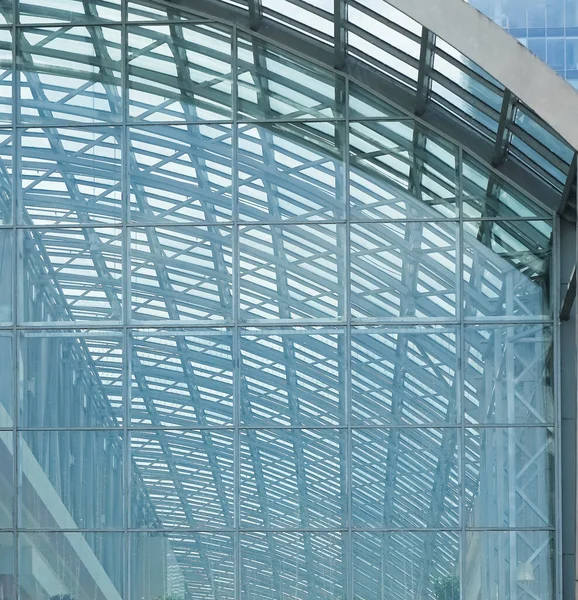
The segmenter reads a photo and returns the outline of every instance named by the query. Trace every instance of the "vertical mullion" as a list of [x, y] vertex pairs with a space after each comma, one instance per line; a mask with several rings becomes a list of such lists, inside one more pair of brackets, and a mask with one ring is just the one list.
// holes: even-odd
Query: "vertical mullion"
[[459, 472], [459, 497], [460, 501], [459, 516], [460, 529], [458, 555], [460, 578], [460, 591], [462, 599], [466, 597], [465, 583], [466, 579], [466, 547], [467, 541], [465, 503], [466, 497], [466, 471], [465, 466], [466, 444], [464, 391], [465, 376], [467, 365], [464, 316], [465, 318], [464, 273], [463, 259], [464, 253], [464, 222], [463, 199], [463, 154], [462, 147], [458, 146], [458, 192], [457, 196], [459, 221], [458, 234], [458, 248], [456, 266], [458, 274], [457, 299], [457, 309], [458, 327], [456, 343], [457, 365], [457, 399], [460, 431], [458, 452], [459, 460], [458, 466]]
[[232, 273], [233, 287], [232, 291], [233, 307], [233, 422], [234, 429], [233, 444], [233, 479], [234, 483], [233, 500], [234, 525], [233, 546], [233, 565], [234, 575], [233, 584], [234, 588], [233, 592], [235, 600], [240, 600], [241, 595], [240, 518], [240, 459], [241, 379], [241, 367], [239, 317], [240, 302], [239, 295], [239, 270], [240, 266], [239, 249], [238, 189], [238, 63], [237, 59], [238, 49], [238, 28], [233, 24], [231, 49], [232, 55], [232, 122], [231, 141], [232, 187]]
[[561, 391], [560, 320], [555, 317], [560, 306], [560, 283], [561, 273], [560, 268], [561, 264], [560, 249], [561, 238], [560, 227], [560, 216], [556, 215], [553, 220], [553, 248], [551, 292], [552, 302], [550, 313], [552, 319], [553, 351], [554, 413], [555, 426], [554, 433], [554, 454], [555, 458], [554, 485], [554, 510], [555, 518], [554, 522], [555, 566], [554, 571], [556, 580], [555, 587], [555, 599], [561, 600], [563, 595], [563, 566], [562, 561], [563, 553], [562, 490], [561, 486], [562, 470], [561, 466], [562, 448], [562, 412]]
[[131, 597], [131, 572], [132, 540], [128, 532], [130, 515], [131, 499], [131, 458], [129, 433], [129, 428], [131, 393], [131, 374], [130, 359], [131, 355], [128, 325], [130, 318], [131, 292], [130, 271], [130, 231], [128, 227], [130, 195], [129, 172], [130, 168], [128, 130], [127, 124], [128, 116], [128, 30], [127, 26], [128, 14], [128, 0], [122, 0], [121, 11], [121, 164], [121, 218], [122, 286], [122, 310], [121, 323], [122, 327], [123, 375], [122, 396], [123, 400], [124, 486], [125, 491], [124, 498], [123, 530], [124, 558], [123, 588], [127, 598]]
[[346, 499], [347, 504], [345, 513], [347, 518], [346, 551], [347, 560], [344, 566], [346, 575], [345, 580], [346, 589], [345, 594], [345, 599], [354, 600], [353, 562], [352, 505], [352, 439], [351, 416], [352, 393], [351, 352], [351, 245], [351, 216], [349, 186], [349, 137], [350, 133], [349, 118], [349, 77], [345, 77], [343, 100], [344, 104], [343, 109], [345, 119], [343, 135], [343, 189], [345, 204], [346, 235], [345, 254], [345, 336], [345, 423], [347, 427], [346, 431], [345, 454]]
[[19, 97], [20, 91], [20, 72], [18, 58], [18, 35], [19, 31], [16, 26], [19, 16], [18, 0], [12, 0], [13, 15], [11, 28], [12, 42], [12, 153], [12, 180], [11, 184], [12, 200], [12, 269], [12, 337], [11, 344], [14, 364], [12, 400], [13, 404], [12, 428], [13, 466], [13, 504], [12, 508], [13, 564], [12, 596], [15, 600], [19, 599], [19, 564], [19, 537], [18, 532], [19, 510], [19, 471], [18, 448], [19, 444], [18, 433], [19, 379], [19, 363], [18, 354], [20, 347], [18, 336], [18, 321], [19, 317], [18, 302], [19, 280], [18, 241], [17, 217], [20, 205], [18, 198], [20, 186], [19, 149], [19, 132], [17, 125], [20, 107]]

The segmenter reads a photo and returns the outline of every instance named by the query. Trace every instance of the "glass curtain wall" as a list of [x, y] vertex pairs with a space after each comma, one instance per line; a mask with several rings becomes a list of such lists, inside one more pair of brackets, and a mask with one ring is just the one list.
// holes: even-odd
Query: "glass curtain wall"
[[138, 2], [52, 2], [0, 2], [0, 322], [0, 597], [48, 600], [371, 599], [554, 599], [555, 570], [552, 270], [553, 216], [475, 157], [345, 77], [323, 69], [238, 28]]

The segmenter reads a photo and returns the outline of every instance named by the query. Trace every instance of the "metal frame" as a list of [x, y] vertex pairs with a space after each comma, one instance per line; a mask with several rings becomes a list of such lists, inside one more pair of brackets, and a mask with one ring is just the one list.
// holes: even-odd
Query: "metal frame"
[[[343, 115], [282, 117], [275, 110], [274, 71], [266, 71], [271, 52], [280, 52], [269, 41], [271, 33], [286, 28], [269, 22], [267, 3], [246, 5], [252, 28], [261, 30], [251, 45], [254, 71], [241, 66], [239, 43], [247, 44], [249, 29], [231, 25], [231, 118], [201, 120], [208, 103], [224, 95], [209, 84], [199, 86], [190, 76], [186, 27], [211, 31], [201, 19], [182, 20], [177, 8], [167, 7], [165, 38], [145, 22], [130, 21], [126, 5], [119, 29], [123, 33], [121, 51], [125, 56], [132, 50], [126, 32], [149, 32], [149, 53], [168, 40], [180, 92], [183, 128], [140, 121], [141, 130], [165, 136], [164, 146], [132, 147], [128, 132], [136, 124], [131, 120], [128, 103], [119, 101], [110, 68], [104, 67], [106, 99], [122, 117], [114, 126], [123, 133], [117, 143], [120, 148], [121, 177], [105, 191], [120, 187], [123, 204], [120, 204], [121, 217], [105, 223], [91, 218], [99, 214], [98, 200], [108, 195], [95, 193], [88, 212], [83, 202], [73, 202], [86, 197], [76, 178], [86, 171], [83, 162], [69, 164], [71, 155], [63, 146], [74, 131], [115, 131], [110, 125], [61, 123], [60, 129], [44, 124], [48, 147], [30, 154], [21, 144], [29, 126], [17, 120], [20, 103], [14, 102], [15, 165], [34, 170], [39, 160], [49, 163], [48, 173], [61, 178], [75, 216], [59, 216], [44, 224], [36, 212], [46, 206], [42, 194], [25, 196], [14, 177], [14, 198], [18, 200], [19, 214], [10, 224], [0, 227], [0, 233], [11, 231], [24, 258], [14, 248], [14, 322], [0, 331], [12, 331], [19, 352], [27, 351], [24, 334], [56, 335], [57, 330], [71, 336], [74, 329], [86, 329], [89, 333], [115, 331], [121, 334], [124, 361], [110, 358], [108, 374], [99, 372], [90, 349], [79, 335], [73, 351], [87, 374], [86, 385], [109, 379], [111, 370], [121, 375], [124, 407], [100, 406], [102, 418], [115, 426], [102, 429], [102, 420], [48, 425], [33, 420], [26, 410], [7, 430], [14, 432], [15, 446], [12, 450], [18, 462], [18, 443], [25, 436], [61, 437], [59, 431], [87, 440], [89, 431], [122, 432], [124, 440], [154, 432], [158, 447], [132, 453], [128, 443], [123, 448], [125, 488], [138, 496], [150, 532], [173, 531], [175, 537], [187, 535], [200, 560], [207, 584], [189, 589], [187, 598], [219, 597], [233, 592], [237, 599], [249, 593], [241, 570], [269, 553], [272, 597], [281, 597], [290, 577], [283, 560], [294, 561], [304, 575], [292, 580], [304, 596], [316, 594], [322, 580], [316, 571], [321, 535], [344, 539], [340, 550], [333, 548], [335, 564], [326, 566], [325, 576], [334, 581], [332, 592], [353, 598], [363, 569], [358, 566], [360, 540], [383, 534], [378, 555], [390, 565], [380, 573], [393, 584], [401, 581], [404, 564], [394, 540], [404, 540], [415, 552], [420, 552], [421, 575], [409, 584], [417, 595], [429, 596], [436, 576], [451, 574], [457, 549], [452, 542], [442, 553], [435, 547], [435, 537], [461, 540], [460, 585], [467, 586], [466, 549], [469, 535], [486, 538], [501, 530], [498, 524], [480, 526], [466, 521], [467, 500], [475, 494], [467, 484], [476, 468], [466, 463], [466, 436], [478, 430], [507, 438], [510, 496], [517, 469], [513, 448], [532, 454], [532, 434], [550, 428], [560, 432], [559, 413], [519, 422], [512, 412], [521, 405], [513, 380], [506, 395], [510, 413], [501, 421], [472, 421], [457, 416], [465, 414], [465, 366], [476, 362], [466, 351], [483, 352], [466, 334], [476, 326], [503, 327], [510, 341], [515, 327], [527, 333], [554, 327], [554, 348], [558, 342], [551, 311], [535, 316], [536, 304], [524, 300], [526, 278], [543, 291], [549, 288], [540, 278], [549, 273], [548, 256], [539, 253], [549, 243], [548, 227], [553, 227], [554, 256], [551, 269], [552, 307], [558, 307], [557, 233], [552, 214], [533, 203], [532, 192], [548, 188], [552, 199], [562, 193], [563, 184], [552, 173], [566, 169], [563, 158], [544, 151], [543, 160], [551, 159], [552, 172], [516, 155], [510, 139], [514, 124], [508, 92], [505, 90], [494, 154], [499, 170], [487, 164], [486, 184], [481, 188], [485, 198], [496, 200], [507, 182], [501, 172], [507, 163], [519, 161], [517, 182], [532, 182], [528, 192], [512, 186], [526, 212], [506, 215], [484, 204], [478, 217], [465, 216], [466, 181], [461, 166], [471, 153], [471, 143], [453, 145], [451, 131], [462, 131], [459, 142], [473, 133], [447, 114], [438, 123], [452, 123], [440, 133], [427, 125], [443, 115], [434, 96], [435, 52], [442, 52], [434, 35], [423, 30], [418, 80], [416, 81], [417, 107], [423, 111], [424, 119], [408, 120], [409, 115], [354, 119], [347, 103]], [[175, 164], [184, 156], [195, 172], [203, 218], [168, 223], [168, 215], [178, 213], [174, 206], [162, 212], [162, 204], [154, 197], [156, 215], [149, 204], [152, 193], [138, 180], [142, 171], [148, 183], [165, 164]], [[358, 343], [363, 326], [377, 335], [366, 349], [390, 364], [393, 396], [390, 413], [376, 412], [362, 421], [354, 413], [361, 366], [351, 364], [353, 342]], [[380, 469], [381, 459], [367, 468], [360, 459], [353, 437], [377, 433], [389, 436], [382, 489], [392, 493], [383, 503], [382, 522], [362, 522], [359, 497], [365, 470]], [[186, 338], [210, 338], [209, 332], [231, 331], [230, 359], [207, 354], [207, 363], [213, 370], [230, 360], [232, 397], [237, 400], [218, 417], [203, 391], [203, 350], [191, 351]], [[217, 530], [197, 522], [186, 485], [191, 483], [181, 473], [196, 468], [195, 447], [184, 448], [170, 431], [178, 429], [184, 439], [186, 429], [198, 431], [216, 499], [209, 512], [219, 523]], [[365, 249], [374, 244], [374, 255], [385, 254], [380, 269], [394, 272], [398, 268], [400, 291], [389, 285], [392, 294], [401, 291], [398, 312], [374, 306], [371, 291], [352, 291], [354, 269], [364, 271], [369, 282], [373, 271], [362, 264], [354, 246], [364, 234]], [[407, 212], [397, 218], [365, 213], [347, 201], [353, 175], [379, 181], [381, 192], [393, 195]], [[446, 352], [457, 361], [452, 375], [464, 405], [450, 401], [452, 386], [434, 398], [423, 392], [422, 414], [407, 403], [405, 387], [411, 373], [413, 385], [433, 390], [448, 378], [447, 363], [438, 362]], [[513, 520], [518, 510], [520, 519], [539, 512], [531, 507], [533, 502], [547, 504], [548, 489], [533, 490], [531, 481], [522, 508], [510, 504], [508, 511], [512, 522], [503, 530], [505, 536], [515, 524], [517, 531], [509, 534], [509, 552], [516, 552], [516, 541], [531, 537], [530, 528]], [[348, 498], [338, 518], [329, 510], [313, 524], [311, 497], [320, 501], [312, 471], [326, 469], [327, 484], [341, 498]], [[231, 536], [232, 590], [216, 576], [207, 534], [215, 531]], [[336, 65], [343, 59], [344, 70], [371, 72], [354, 64], [346, 52], [347, 8], [336, 2], [340, 17], [335, 21]], [[311, 90], [320, 113], [352, 96], [356, 79], [346, 74], [334, 88], [334, 96], [325, 98], [318, 90]], [[241, 189], [260, 178], [269, 216], [247, 219], [247, 200]], [[256, 119], [240, 117], [238, 82], [250, 76], [256, 89]], [[403, 484], [396, 481], [412, 475], [412, 447], [420, 439], [426, 472], [412, 479], [416, 498], [409, 502], [405, 497]], [[286, 503], [294, 496], [299, 518], [271, 516], [270, 495], [293, 485], [292, 493], [287, 492]], [[33, 448], [38, 460], [52, 473], [53, 465], [66, 472], [65, 441], [49, 447], [57, 453]], [[538, 345], [521, 352], [522, 373], [535, 373], [534, 385], [546, 367]], [[44, 106], [39, 114], [47, 120], [58, 103], [50, 106], [37, 73], [25, 73], [24, 78]], [[81, 298], [95, 289], [102, 290], [101, 306], [94, 304], [94, 315], [101, 320], [82, 320], [91, 306], [78, 308], [77, 290]], [[138, 390], [150, 423], [132, 424], [128, 398]], [[140, 354], [131, 336], [151, 329], [151, 335], [173, 341], [163, 347], [158, 341]], [[179, 415], [179, 404], [161, 416], [158, 407], [183, 389], [191, 413]], [[429, 499], [429, 510], [422, 517], [426, 526], [405, 521], [394, 501], [410, 512]], [[98, 29], [90, 30], [96, 59], [106, 64], [110, 49]], [[443, 510], [441, 501], [456, 489], [462, 510], [457, 522], [451, 522], [451, 509]], [[127, 493], [122, 526], [107, 529], [134, 538], [128, 534], [143, 531], [127, 520], [132, 507]], [[428, 201], [439, 186], [453, 189], [459, 212], [451, 212], [451, 202]], [[340, 369], [328, 350], [327, 341], [339, 331], [344, 339]], [[274, 274], [274, 295], [266, 296], [266, 279], [259, 282], [250, 261], [261, 260], [259, 270]], [[212, 265], [198, 281], [182, 282], [183, 267], [191, 277], [203, 255]], [[282, 211], [279, 200], [290, 181], [297, 216]], [[555, 521], [538, 527], [533, 521], [535, 536], [547, 537], [560, 530], [560, 510]], [[277, 336], [277, 353], [284, 359], [275, 361], [274, 347], [247, 341], [257, 328], [264, 339]], [[25, 537], [27, 531], [47, 531], [28, 522], [28, 528], [19, 527], [19, 508], [24, 505], [15, 503], [13, 533]], [[269, 248], [249, 242], [248, 231], [273, 232]], [[446, 286], [436, 290], [435, 284], [421, 297], [407, 292], [426, 285], [424, 273]], [[269, 390], [262, 389], [260, 397], [251, 389], [250, 369], [259, 372]], [[455, 166], [428, 150], [430, 144], [450, 147]], [[211, 60], [218, 60], [222, 29], [214, 28], [214, 46], [204, 49]], [[278, 411], [274, 424], [249, 415], [267, 406]], [[230, 452], [220, 456], [214, 441], [225, 430], [230, 439]], [[121, 89], [129, 90], [134, 72], [121, 60]], [[280, 480], [271, 468], [276, 459], [295, 468]], [[15, 376], [15, 386], [21, 394], [28, 368], [24, 360]], [[21, 42], [14, 55], [29, 63], [34, 49]], [[86, 140], [74, 159], [96, 147], [104, 136]], [[263, 158], [262, 167], [243, 145], [250, 138]], [[351, 316], [354, 304], [364, 297], [365, 318]], [[229, 479], [225, 484], [219, 461], [230, 461], [234, 467], [232, 481], [226, 468], [223, 470]], [[64, 415], [72, 401], [70, 396], [55, 393]], [[231, 198], [230, 218], [223, 217], [221, 198]], [[33, 319], [26, 289], [39, 298]], [[167, 179], [163, 188], [168, 199], [179, 184]], [[522, 593], [510, 579], [510, 597], [534, 597]], [[131, 209], [142, 209], [143, 221], [130, 221]], [[342, 438], [337, 451], [319, 441]], [[258, 507], [259, 525], [249, 520], [250, 507]], [[303, 543], [292, 547], [283, 541], [291, 533]], [[256, 551], [246, 549], [247, 534], [253, 533]], [[139, 295], [146, 299], [133, 310], [129, 298]], [[342, 391], [328, 400], [319, 393], [328, 394], [331, 385]], [[227, 182], [215, 193], [217, 170]], [[223, 232], [230, 232], [230, 252], [224, 250]], [[447, 328], [453, 332], [453, 350], [448, 337], [437, 340]], [[549, 594], [549, 581], [542, 579], [539, 594]], [[511, 346], [504, 350], [504, 361], [515, 360]], [[300, 196], [317, 203], [308, 213]], [[468, 280], [452, 275], [450, 260]], [[491, 278], [507, 271], [501, 288]], [[22, 25], [12, 26], [14, 38], [21, 40]], [[342, 311], [317, 308], [335, 301]], [[291, 453], [283, 456], [280, 449], [291, 439]], [[487, 377], [502, 373], [500, 359]], [[107, 475], [93, 482], [96, 496]], [[125, 593], [130, 594], [129, 570], [124, 575]], [[162, 480], [172, 478], [174, 491], [166, 490]], [[221, 3], [222, 18], [235, 10]], [[230, 138], [230, 161], [224, 149], [218, 150]], [[36, 186], [46, 179], [45, 173], [32, 178]], [[109, 219], [112, 210], [107, 204], [100, 215]], [[318, 269], [316, 278], [307, 279], [308, 268]], [[305, 347], [319, 358], [302, 358]], [[215, 138], [200, 135], [201, 128], [210, 129]], [[69, 505], [79, 515], [90, 508]], [[14, 98], [22, 80], [14, 76]], [[164, 314], [151, 304], [162, 299]], [[447, 248], [432, 246], [432, 239], [443, 241]], [[419, 340], [409, 335], [421, 328], [424, 332]], [[352, 133], [355, 124], [365, 127], [362, 134]], [[53, 480], [54, 489], [64, 488], [60, 478]], [[173, 544], [175, 551], [182, 550], [183, 539]], [[329, 198], [326, 188], [336, 189], [335, 198]], [[540, 568], [547, 568], [547, 558], [539, 558]], [[159, 283], [152, 296], [149, 281]], [[488, 404], [496, 400], [486, 387]], [[277, 303], [276, 315], [265, 306]], [[305, 419], [304, 409], [318, 408]], [[411, 401], [417, 403], [420, 394], [412, 392]], [[401, 267], [396, 267], [396, 256], [403, 256]], [[129, 244], [138, 235], [137, 242], [146, 249]], [[264, 442], [265, 433], [278, 441]], [[171, 151], [161, 158], [159, 148]], [[74, 253], [83, 257], [75, 266]], [[145, 162], [138, 163], [138, 155], [144, 153]], [[515, 304], [516, 286], [522, 290]], [[78, 490], [83, 486], [75, 471]], [[316, 210], [321, 221], [311, 220]], [[23, 260], [29, 268], [24, 278]], [[210, 283], [212, 295], [202, 285]], [[525, 263], [524, 253], [534, 255]], [[19, 475], [15, 475], [15, 489], [18, 489]], [[187, 570], [186, 555], [180, 560]], [[146, 375], [156, 380], [152, 387]]]

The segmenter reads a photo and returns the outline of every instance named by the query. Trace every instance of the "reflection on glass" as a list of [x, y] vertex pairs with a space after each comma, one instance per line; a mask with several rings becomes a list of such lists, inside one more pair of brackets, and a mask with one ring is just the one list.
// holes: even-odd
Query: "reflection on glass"
[[466, 339], [465, 414], [466, 419], [473, 424], [512, 424], [516, 423], [531, 424], [552, 423], [554, 415], [552, 331], [550, 327], [535, 325], [495, 326], [466, 326]]
[[289, 429], [257, 430], [250, 429], [241, 432], [241, 520], [243, 528], [324, 528], [341, 526], [345, 508], [344, 489], [345, 485], [343, 460], [345, 451], [345, 442], [342, 431]]
[[289, 329], [266, 332], [246, 330], [241, 339], [241, 417], [244, 423], [251, 425], [335, 425], [343, 422], [345, 397], [345, 341], [343, 331], [313, 331]]
[[345, 237], [345, 226], [336, 225], [294, 225], [282, 226], [273, 225], [267, 226], [243, 227], [240, 231], [240, 299], [241, 316], [244, 320], [275, 319], [336, 319], [343, 315], [344, 292], [343, 288], [344, 280], [343, 252]]
[[120, 434], [113, 431], [73, 431], [25, 431], [19, 433], [19, 512], [20, 526], [32, 529], [106, 529], [123, 527], [125, 509], [123, 440]]
[[350, 123], [349, 144], [351, 156], [350, 191], [353, 217], [365, 219], [402, 219], [406, 218], [423, 219], [456, 216], [457, 210], [456, 200], [458, 176], [457, 148], [411, 120], [394, 122], [388, 121], [382, 122], [370, 121]]
[[232, 318], [232, 231], [230, 227], [205, 227], [155, 228], [132, 228], [131, 233], [131, 288], [132, 320], [139, 321], [227, 320]]
[[463, 197], [463, 213], [466, 218], [514, 218], [518, 217], [529, 218], [545, 218], [549, 216], [547, 211], [523, 193], [502, 181], [498, 175], [472, 158], [467, 153], [463, 153], [462, 175]]
[[473, 527], [519, 527], [534, 528], [554, 526], [554, 475], [553, 466], [554, 440], [550, 428], [501, 428], [467, 429], [465, 440], [466, 498], [468, 514], [467, 525]]
[[130, 356], [132, 377], [130, 422], [132, 426], [157, 427], [181, 427], [233, 425], [233, 337], [231, 331], [216, 329], [211, 330], [133, 331]]
[[484, 532], [468, 532], [464, 551], [466, 567], [466, 579], [464, 583], [465, 598], [498, 598], [502, 600], [511, 600], [523, 598], [538, 598], [542, 600], [553, 600], [555, 596], [555, 547], [553, 533], [546, 531], [513, 531], [509, 532], [488, 531]]
[[27, 123], [45, 123], [62, 120], [83, 123], [120, 121], [122, 116], [121, 103], [121, 28], [92, 26], [56, 29], [41, 27], [19, 30], [18, 49], [21, 72], [20, 77], [20, 120]]
[[343, 115], [342, 96], [345, 82], [343, 78], [291, 54], [261, 39], [239, 33], [238, 42], [238, 109], [240, 118], [262, 118], [269, 119], [282, 118], [286, 120], [339, 117]]
[[122, 337], [120, 332], [94, 331], [90, 332], [66, 331], [27, 331], [20, 334], [20, 379], [23, 383], [20, 390], [19, 407], [19, 427], [112, 427], [122, 425], [124, 408], [122, 398], [123, 364]]
[[128, 26], [129, 114], [132, 119], [140, 121], [166, 122], [171, 121], [202, 121], [231, 118], [232, 91], [231, 40], [231, 29], [223, 25], [200, 23], [196, 24]]
[[200, 22], [207, 20], [201, 17], [198, 17], [191, 11], [182, 10], [175, 6], [169, 4], [165, 5], [160, 5], [154, 0], [128, 0], [127, 5], [127, 21], [131, 22], [160, 21], [164, 21], [168, 20], [173, 21], [187, 20]]
[[262, 533], [240, 534], [241, 560], [241, 599], [246, 600], [271, 600], [279, 598], [296, 598], [328, 600], [345, 597], [345, 582], [344, 565], [346, 558], [345, 542], [341, 533], [302, 533], [281, 532], [272, 534]]
[[460, 600], [460, 533], [447, 531], [433, 532], [408, 532], [399, 533], [375, 532], [353, 533], [353, 574], [354, 598], [358, 600], [374, 600], [378, 598], [433, 598], [441, 600]]
[[189, 528], [196, 529], [233, 526], [233, 432], [228, 430], [198, 430], [180, 431], [161, 430], [154, 432], [144, 431], [131, 433], [131, 461], [133, 468], [131, 491], [131, 526], [136, 528], [153, 529]]
[[112, 223], [121, 221], [121, 131], [119, 127], [76, 128], [58, 128], [26, 129], [21, 132], [19, 145], [21, 169], [20, 219], [23, 224], [42, 225]]
[[239, 127], [238, 147], [239, 173], [239, 209], [241, 219], [251, 221], [312, 220], [343, 219], [345, 207], [342, 124], [312, 122], [305, 124], [273, 124], [266, 126], [243, 125]]
[[14, 276], [13, 272], [14, 268], [13, 262], [14, 242], [14, 236], [12, 231], [8, 229], [0, 229], [0, 278], [1, 282], [0, 289], [0, 323], [10, 324], [13, 319], [13, 284]]
[[13, 168], [14, 160], [13, 153], [12, 134], [10, 130], [0, 129], [0, 224], [10, 224], [12, 220], [13, 208], [13, 193], [12, 189], [13, 181]]
[[465, 286], [465, 315], [473, 317], [485, 317], [514, 316], [524, 318], [539, 318], [550, 314], [550, 293], [552, 228], [550, 223], [542, 221], [479, 221], [464, 223], [464, 255], [463, 259]]
[[13, 16], [14, 10], [14, 0], [0, 0], [0, 24], [9, 24], [13, 22], [14, 14]]
[[[11, 529], [13, 525], [14, 481], [14, 437], [12, 431], [0, 431], [0, 529]], [[6, 542], [11, 547], [12, 541], [0, 534], [0, 550], [5, 565], [10, 563], [11, 559], [12, 549], [6, 550], [2, 542]], [[0, 574], [0, 594], [3, 589], [3, 578]], [[3, 572], [2, 576], [11, 573], [11, 569], [7, 572]]]
[[377, 97], [374, 92], [350, 81], [349, 86], [349, 114], [351, 119], [368, 117], [397, 118], [402, 117], [403, 113], [397, 108], [389, 104], [382, 99]]
[[458, 364], [456, 328], [383, 328], [353, 329], [351, 344], [352, 397], [352, 421], [357, 425], [369, 425], [434, 424], [455, 423], [459, 420], [457, 396], [457, 376]]
[[457, 249], [457, 225], [453, 223], [419, 222], [373, 223], [351, 226], [351, 309], [353, 318], [446, 318], [456, 316], [457, 271], [456, 267]]
[[20, 239], [22, 258], [20, 276], [20, 319], [25, 322], [76, 321], [121, 321], [122, 267], [121, 232], [119, 228], [68, 228], [20, 230]]
[[104, 532], [72, 532], [62, 533], [56, 532], [34, 533], [19, 533], [18, 544], [18, 582], [20, 597], [28, 597], [37, 600], [121, 600], [124, 596], [124, 582], [126, 546], [122, 533]]
[[[0, 29], [0, 122], [8, 122], [12, 121], [13, 107], [13, 92], [12, 88], [13, 78], [13, 70], [11, 65], [13, 41], [12, 32], [10, 29]], [[0, 2], [0, 24], [4, 21], [7, 15], [7, 11], [3, 8], [3, 3]]]
[[401, 528], [430, 528], [457, 527], [459, 523], [460, 476], [458, 453], [458, 428], [434, 429], [395, 429], [364, 429], [354, 430], [352, 436], [352, 517], [355, 527], [392, 529]]
[[121, 0], [74, 0], [59, 0], [55, 2], [51, 0], [16, 0], [20, 22], [28, 24], [55, 23], [80, 23], [104, 21], [120, 22], [121, 16]]
[[165, 125], [148, 128], [130, 128], [130, 146], [133, 159], [130, 163], [130, 184], [131, 190], [130, 219], [140, 223], [161, 224], [171, 222], [182, 223], [232, 221], [232, 186], [231, 125], [191, 125]]
[[131, 551], [130, 556], [130, 575], [131, 598], [141, 600], [163, 599], [194, 600], [201, 598], [208, 600], [234, 600], [234, 569], [233, 536], [227, 533], [143, 533], [130, 534]]
[[13, 424], [14, 404], [14, 344], [11, 332], [7, 331], [1, 331], [0, 337], [0, 427], [4, 427], [11, 428]]

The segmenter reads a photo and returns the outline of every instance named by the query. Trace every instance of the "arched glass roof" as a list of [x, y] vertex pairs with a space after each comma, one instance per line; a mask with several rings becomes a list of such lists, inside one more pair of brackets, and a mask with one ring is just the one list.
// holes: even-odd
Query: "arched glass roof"
[[[554, 310], [557, 306], [556, 210], [572, 218], [576, 152], [507, 88], [431, 32], [384, 1], [230, 0], [172, 3], [112, 0], [0, 1], [0, 274], [0, 339], [6, 399], [0, 413], [2, 451], [17, 471], [16, 507], [0, 535], [18, 535], [21, 590], [31, 597], [186, 599], [456, 598], [548, 598], [555, 598], [557, 416], [553, 379]], [[533, 576], [519, 576], [519, 563]]]

